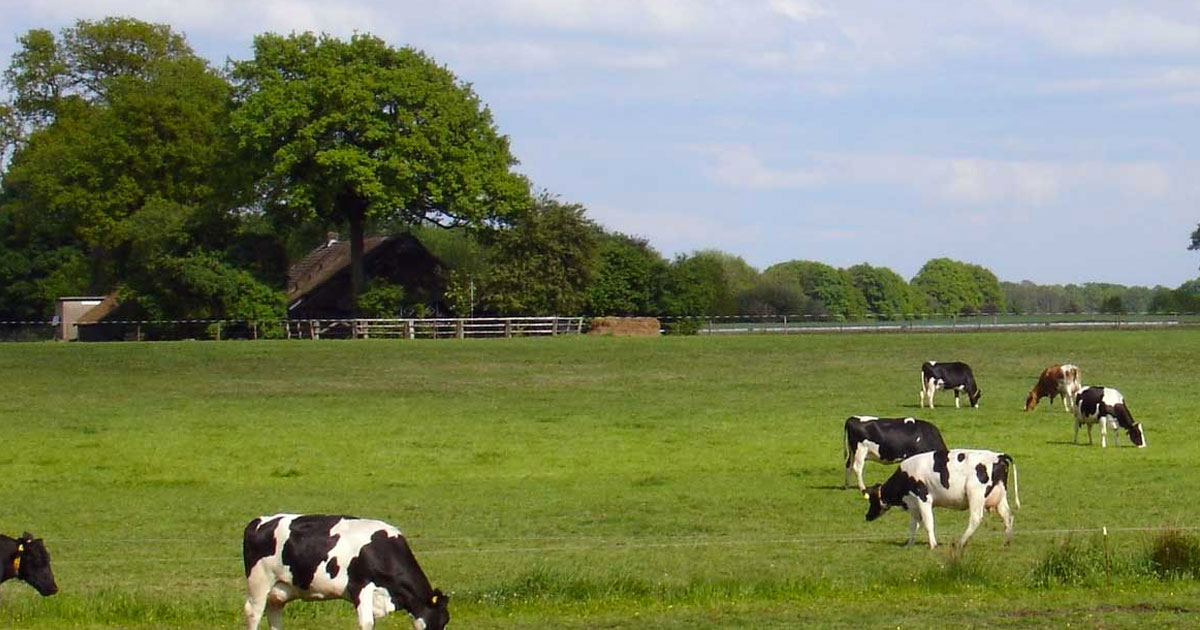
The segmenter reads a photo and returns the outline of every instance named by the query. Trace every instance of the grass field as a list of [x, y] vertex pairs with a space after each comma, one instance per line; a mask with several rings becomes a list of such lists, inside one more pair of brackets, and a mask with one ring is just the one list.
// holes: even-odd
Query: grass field
[[[17, 581], [3, 586], [0, 628], [242, 628], [241, 530], [251, 517], [280, 511], [345, 513], [386, 519], [404, 530], [429, 577], [452, 595], [453, 628], [897, 628], [1200, 627], [1200, 584], [1193, 575], [1159, 578], [1147, 558], [1158, 528], [1198, 527], [1200, 443], [1195, 440], [1200, 330], [1179, 330], [627, 339], [570, 338], [479, 341], [188, 342], [144, 344], [0, 344], [6, 455], [0, 459], [0, 531], [13, 535], [26, 528], [47, 539], [61, 593], [45, 600]], [[908, 516], [898, 509], [869, 524], [860, 494], [842, 489], [841, 424], [850, 414], [915, 415], [937, 423], [951, 446], [1006, 450], [1018, 462], [1021, 502], [1013, 544], [1003, 548], [1000, 520], [990, 514], [964, 554], [904, 546]], [[1067, 360], [1080, 365], [1085, 383], [1118, 387], [1147, 432], [1147, 449], [1071, 445], [1072, 420], [1058, 403], [1022, 413], [1023, 398], [1043, 366]], [[954, 409], [952, 395], [939, 393], [937, 410], [918, 410], [919, 364], [928, 359], [969, 361], [984, 392], [980, 409]], [[349, 603], [292, 604], [284, 612], [288, 629], [355, 628]], [[966, 514], [938, 510], [938, 538], [947, 544], [962, 532]], [[405, 615], [392, 615], [379, 628], [411, 628]], [[891, 469], [871, 463], [867, 482], [884, 480]]]

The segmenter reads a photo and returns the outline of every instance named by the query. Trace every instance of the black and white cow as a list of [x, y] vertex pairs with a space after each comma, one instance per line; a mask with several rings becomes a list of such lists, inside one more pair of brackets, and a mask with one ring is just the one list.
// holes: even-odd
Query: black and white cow
[[960, 407], [959, 392], [966, 392], [972, 407], [978, 407], [978, 402], [981, 396], [981, 391], [977, 385], [970, 366], [961, 362], [943, 362], [927, 361], [922, 366], [922, 386], [920, 394], [920, 405], [923, 409], [927, 401], [930, 408], [934, 408], [934, 393], [939, 389], [954, 391], [956, 408]]
[[282, 629], [282, 608], [291, 600], [345, 599], [355, 604], [360, 630], [372, 630], [376, 620], [397, 609], [404, 609], [412, 615], [414, 630], [442, 630], [449, 623], [448, 596], [431, 587], [399, 529], [384, 522], [345, 516], [279, 514], [253, 519], [245, 528], [243, 548], [247, 587], [245, 612], [248, 630], [256, 630], [265, 610], [271, 630]]
[[923, 453], [907, 458], [885, 483], [872, 486], [864, 494], [870, 505], [865, 520], [873, 521], [894, 505], [909, 511], [911, 518], [907, 545], [914, 543], [917, 527], [924, 523], [931, 549], [937, 546], [934, 530], [933, 507], [945, 507], [970, 511], [968, 526], [957, 544], [961, 547], [966, 544], [981, 522], [985, 511], [995, 510], [1004, 520], [1006, 543], [1011, 540], [1013, 516], [1007, 500], [1008, 469], [1012, 468], [1016, 508], [1020, 507], [1016, 467], [1010, 455], [984, 450], [953, 449]]
[[1140, 423], [1135, 422], [1124, 401], [1123, 395], [1116, 389], [1099, 386], [1090, 386], [1084, 388], [1076, 394], [1074, 407], [1075, 421], [1075, 429], [1073, 443], [1077, 443], [1079, 426], [1087, 424], [1089, 444], [1092, 444], [1092, 425], [1099, 423], [1102, 448], [1106, 446], [1106, 438], [1107, 428], [1111, 426], [1114, 431], [1114, 444], [1119, 439], [1120, 429], [1125, 429], [1132, 444], [1140, 448], [1146, 447], [1145, 433]]
[[852, 470], [861, 492], [866, 488], [863, 478], [863, 470], [866, 459], [889, 464], [897, 463], [915, 454], [936, 450], [947, 450], [946, 445], [937, 427], [931, 423], [913, 418], [879, 418], [871, 416], [850, 416], [844, 425], [846, 464], [843, 488], [847, 487]]
[[44, 544], [42, 539], [35, 538], [27, 531], [18, 538], [0, 535], [0, 558], [4, 558], [4, 564], [0, 574], [0, 583], [17, 578], [29, 584], [42, 596], [51, 596], [59, 591], [50, 566], [50, 555]]

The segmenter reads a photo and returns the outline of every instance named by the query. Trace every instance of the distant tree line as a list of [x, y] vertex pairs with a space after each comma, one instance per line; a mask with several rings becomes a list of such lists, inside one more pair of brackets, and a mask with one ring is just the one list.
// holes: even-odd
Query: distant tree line
[[[286, 316], [286, 270], [335, 230], [350, 240], [353, 294], [363, 315], [665, 315], [669, 316], [802, 315], [837, 318], [902, 318], [928, 313], [1200, 311], [1200, 288], [1194, 280], [1176, 289], [1093, 284], [1054, 286], [1001, 282], [984, 267], [945, 258], [930, 259], [910, 281], [885, 267], [862, 264], [842, 269], [812, 260], [791, 260], [758, 270], [736, 255], [708, 249], [666, 260], [643, 238], [606, 230], [588, 218], [584, 207], [535, 188], [516, 168], [509, 144], [472, 88], [422, 52], [360, 34], [344, 40], [308, 33], [256, 36], [252, 56], [219, 70], [194, 54], [183, 35], [166, 26], [122, 17], [80, 22], [57, 33], [37, 28], [25, 34], [2, 77], [11, 99], [0, 104], [0, 319], [46, 319], [60, 296], [114, 294], [149, 318], [280, 318]], [[364, 235], [411, 233], [441, 261], [441, 295], [411, 295], [385, 278], [366, 277], [362, 263]]]

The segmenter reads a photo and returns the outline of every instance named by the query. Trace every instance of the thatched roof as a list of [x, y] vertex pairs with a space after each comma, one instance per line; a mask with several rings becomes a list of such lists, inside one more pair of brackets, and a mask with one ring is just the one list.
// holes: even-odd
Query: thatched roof
[[[351, 258], [350, 242], [331, 239], [327, 243], [313, 250], [304, 258], [289, 269], [287, 283], [287, 300], [292, 302], [310, 292], [333, 277], [337, 273], [349, 267]], [[364, 257], [389, 238], [382, 236], [364, 238]]]
[[[287, 292], [289, 318], [324, 318], [351, 317], [356, 312], [350, 282], [350, 242], [331, 240], [312, 251], [303, 259], [291, 267], [288, 274]], [[363, 270], [368, 278], [380, 278], [401, 285], [412, 302], [418, 302], [437, 310], [443, 308], [444, 276], [441, 263], [411, 234], [364, 238]]]

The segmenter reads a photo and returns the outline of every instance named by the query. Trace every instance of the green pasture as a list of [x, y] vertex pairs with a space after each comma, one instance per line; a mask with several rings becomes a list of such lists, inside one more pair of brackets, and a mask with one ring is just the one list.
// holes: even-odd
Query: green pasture
[[[1089, 628], [1200, 627], [1200, 585], [1186, 561], [1173, 577], [1160, 577], [1147, 555], [1163, 526], [1199, 539], [1200, 461], [1198, 378], [1200, 329], [977, 333], [382, 341], [295, 341], [0, 345], [5, 456], [0, 457], [0, 531], [13, 535], [27, 528], [48, 542], [61, 593], [45, 600], [14, 580], [0, 590], [0, 628], [239, 628], [244, 590], [239, 536], [249, 518], [280, 511], [344, 513], [385, 519], [403, 529], [432, 582], [451, 593], [452, 627], [475, 629], [902, 627]], [[991, 514], [962, 555], [950, 549], [966, 522], [965, 513], [936, 511], [940, 548], [904, 547], [908, 516], [898, 509], [869, 524], [860, 494], [843, 488], [841, 424], [851, 414], [914, 415], [937, 423], [951, 446], [1003, 450], [1016, 459], [1021, 501], [1013, 544], [1004, 548], [1000, 520]], [[1024, 395], [1045, 365], [1069, 361], [1081, 366], [1084, 383], [1118, 387], [1147, 431], [1148, 449], [1071, 445], [1072, 420], [1057, 402], [1023, 414]], [[984, 392], [980, 409], [954, 409], [952, 394], [938, 393], [938, 409], [917, 410], [920, 363], [927, 359], [969, 361]], [[356, 627], [349, 603], [292, 603], [285, 611], [285, 627], [303, 630]], [[867, 481], [882, 481], [891, 469], [871, 462]], [[392, 615], [379, 628], [410, 628], [406, 615]]]

